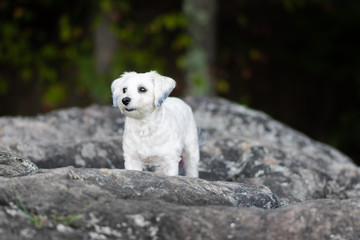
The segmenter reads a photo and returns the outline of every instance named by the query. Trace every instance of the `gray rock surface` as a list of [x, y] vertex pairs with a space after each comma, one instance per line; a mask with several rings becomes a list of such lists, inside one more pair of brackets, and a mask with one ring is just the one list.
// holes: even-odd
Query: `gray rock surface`
[[[21, 235], [22, 229], [32, 229], [36, 232], [35, 239], [48, 238], [53, 234], [59, 234], [59, 224], [66, 233], [82, 233], [91, 238], [91, 234], [121, 236], [131, 237], [135, 239], [142, 239], [149, 235], [160, 239], [164, 236], [157, 235], [158, 223], [152, 226], [154, 232], [148, 233], [142, 228], [146, 227], [151, 228], [149, 220], [146, 219], [149, 211], [154, 214], [152, 221], [157, 218], [161, 219], [163, 212], [173, 216], [173, 208], [179, 212], [175, 215], [181, 215], [181, 209], [195, 209], [194, 206], [200, 206], [205, 209], [211, 206], [222, 206], [226, 208], [245, 207], [257, 207], [263, 209], [269, 209], [278, 207], [279, 203], [276, 196], [267, 188], [227, 182], [210, 182], [196, 178], [176, 177], [168, 177], [154, 173], [105, 169], [92, 169], [67, 167], [47, 170], [38, 170], [30, 175], [14, 178], [0, 178], [0, 190], [1, 198], [0, 205], [3, 211], [3, 222], [0, 226], [2, 230], [2, 236]], [[8, 226], [10, 222], [18, 222], [18, 224]], [[126, 226], [134, 224], [131, 228]]]
[[258, 208], [235, 207], [247, 201], [251, 204], [252, 198], [243, 198], [244, 202], [237, 200], [246, 195], [265, 200], [265, 207], [276, 203], [268, 189], [244, 186], [235, 183], [211, 182], [183, 177], [166, 177], [153, 173], [103, 169], [76, 169], [69, 167], [47, 170], [39, 170], [27, 176], [8, 178], [0, 177], [0, 225], [1, 239], [168, 239], [358, 239], [360, 235], [360, 207], [359, 200], [334, 200], [326, 199], [310, 201], [272, 210], [266, 210], [262, 207]]
[[5, 152], [0, 152], [0, 176], [10, 177], [15, 176], [26, 174], [38, 169], [36, 165], [30, 161], [13, 155]]
[[232, 181], [266, 185], [281, 198], [283, 206], [293, 202], [323, 198], [334, 198], [341, 199], [360, 196], [360, 170], [349, 158], [338, 151], [324, 144], [317, 142], [298, 132], [274, 120], [266, 114], [220, 99], [212, 98], [190, 99], [187, 100], [193, 108], [199, 126], [207, 137], [207, 143], [201, 152], [201, 178]]
[[77, 167], [90, 167], [99, 168], [103, 167], [112, 168], [123, 168], [122, 151], [122, 135], [124, 124], [124, 119], [116, 108], [93, 106], [85, 109], [74, 108], [65, 110], [56, 111], [35, 117], [4, 117], [0, 118], [0, 151], [15, 153], [34, 162], [40, 168], [53, 168], [67, 166], [71, 165]]
[[62, 201], [66, 201], [68, 196], [58, 196], [57, 189], [64, 189], [63, 194], [73, 195], [68, 199], [77, 198], [81, 198], [85, 196], [94, 195], [98, 198], [102, 196], [106, 196], [112, 198], [131, 199], [145, 201], [150, 201], [154, 199], [186, 205], [219, 205], [239, 207], [257, 207], [267, 209], [279, 207], [277, 198], [267, 187], [261, 186], [256, 186], [227, 182], [210, 182], [196, 178], [176, 177], [171, 178], [163, 175], [147, 172], [105, 169], [92, 169], [67, 167], [48, 170], [42, 169], [28, 176], [24, 176], [20, 178], [12, 178], [6, 181], [4, 178], [0, 185], [0, 192], [9, 199], [13, 196], [19, 196], [24, 199], [31, 197], [31, 193], [35, 192], [42, 197], [35, 196], [30, 202], [35, 205], [43, 202]]
[[[38, 170], [27, 176], [8, 178], [0, 177], [0, 230], [2, 239], [182, 239], [321, 239], [325, 238], [356, 239], [360, 236], [360, 200], [333, 200], [325, 199], [295, 204], [274, 210], [267, 210], [263, 208], [276, 207], [276, 199], [266, 187], [252, 187], [240, 184], [223, 182], [211, 182], [183, 177], [165, 177], [154, 173], [104, 169], [77, 169], [68, 167], [48, 170]], [[260, 201], [259, 208], [244, 208]]]
[[[152, 173], [128, 172], [111, 168], [123, 168], [121, 144], [124, 119], [116, 108], [93, 106], [84, 109], [72, 108], [33, 117], [0, 117], [0, 151], [12, 153], [32, 161], [42, 169], [37, 171], [27, 170], [19, 177], [7, 178], [0, 177], [0, 233], [11, 239], [25, 238], [52, 239], [225, 239], [339, 239], [360, 239], [360, 170], [350, 159], [335, 149], [315, 141], [262, 113], [219, 98], [189, 98], [185, 100], [193, 107], [196, 120], [202, 131], [200, 138], [202, 143], [206, 137], [206, 143], [201, 150], [200, 177], [213, 182], [183, 177], [170, 178]], [[78, 168], [51, 169], [71, 165]], [[270, 210], [278, 205], [283, 207]]]

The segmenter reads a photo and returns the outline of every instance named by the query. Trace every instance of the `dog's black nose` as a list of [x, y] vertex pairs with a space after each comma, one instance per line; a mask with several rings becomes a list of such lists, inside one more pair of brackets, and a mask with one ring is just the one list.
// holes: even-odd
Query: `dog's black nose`
[[122, 99], [122, 103], [126, 106], [130, 103], [131, 99], [132, 98], [126, 97]]

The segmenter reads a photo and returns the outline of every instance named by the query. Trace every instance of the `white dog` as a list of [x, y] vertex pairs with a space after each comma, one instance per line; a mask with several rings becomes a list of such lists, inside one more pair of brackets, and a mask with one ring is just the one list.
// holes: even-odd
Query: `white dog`
[[199, 148], [198, 143], [197, 127], [190, 107], [180, 99], [168, 96], [177, 83], [171, 78], [160, 75], [155, 71], [145, 73], [126, 72], [119, 78], [113, 81], [111, 88], [113, 96], [114, 106], [118, 106], [122, 113], [126, 115], [125, 128], [123, 138], [123, 147], [125, 163], [125, 169], [130, 170], [142, 170], [147, 166], [154, 166], [157, 172], [161, 172], [166, 175], [175, 176], [179, 174], [179, 163], [182, 157], [183, 159], [186, 176], [194, 177], [198, 177]]

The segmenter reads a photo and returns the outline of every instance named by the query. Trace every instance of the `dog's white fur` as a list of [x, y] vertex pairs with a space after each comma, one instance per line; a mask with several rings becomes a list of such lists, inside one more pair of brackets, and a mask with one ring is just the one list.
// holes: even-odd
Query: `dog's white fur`
[[191, 108], [180, 99], [168, 96], [177, 83], [171, 78], [160, 75], [155, 71], [145, 73], [126, 72], [117, 79], [113, 81], [111, 87], [114, 103], [126, 117], [123, 139], [123, 147], [125, 163], [125, 169], [130, 170], [141, 170], [148, 165], [155, 166], [157, 172], [161, 172], [166, 175], [173, 176], [178, 175], [179, 171], [179, 163], [182, 157], [183, 159], [186, 176], [194, 177], [198, 177], [199, 150], [197, 129]]

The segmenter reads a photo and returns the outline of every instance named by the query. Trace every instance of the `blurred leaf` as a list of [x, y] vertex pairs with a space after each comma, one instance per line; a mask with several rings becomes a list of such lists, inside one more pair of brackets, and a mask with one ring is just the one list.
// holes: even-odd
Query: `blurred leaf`
[[69, 59], [74, 59], [77, 55], [77, 48], [74, 46], [70, 46], [68, 47], [63, 50], [64, 56], [65, 57]]
[[0, 75], [0, 96], [6, 94], [6, 93], [8, 89], [8, 84], [6, 80], [7, 79], [3, 79]]
[[182, 34], [178, 36], [172, 44], [172, 48], [176, 50], [179, 50], [188, 48], [191, 44], [191, 39], [188, 34]]
[[182, 28], [186, 27], [187, 23], [187, 21], [185, 17], [182, 13], [168, 13], [157, 17], [150, 25], [150, 29], [152, 33], [156, 33], [160, 32], [163, 28], [167, 30], [172, 31], [178, 28]]
[[41, 54], [44, 58], [49, 59], [55, 59], [57, 56], [57, 50], [54, 45], [48, 44], [44, 46], [43, 46], [41, 50]]
[[221, 79], [217, 81], [216, 84], [216, 90], [220, 93], [225, 94], [223, 93], [228, 93], [229, 89], [230, 89], [230, 85], [229, 82], [224, 79]]
[[117, 0], [114, 4], [116, 4], [116, 9], [122, 13], [125, 13], [130, 11], [131, 7], [129, 2], [128, 1], [120, 0], [121, 1]]
[[100, 0], [99, 2], [100, 8], [102, 12], [109, 12], [113, 9], [112, 2], [111, 0]]
[[2, 23], [2, 31], [3, 37], [7, 38], [5, 39], [10, 39], [14, 37], [18, 32], [18, 30], [15, 24], [8, 23], [4, 23], [3, 25]]
[[59, 105], [61, 102], [65, 100], [66, 96], [66, 92], [64, 86], [61, 84], [50, 85], [49, 87], [46, 91], [44, 95], [42, 100], [43, 104], [51, 107], [55, 107]]
[[46, 82], [52, 82], [54, 83], [57, 79], [57, 71], [53, 68], [48, 66], [42, 62], [39, 62], [39, 66], [38, 64], [39, 70], [39, 74], [41, 79]]
[[70, 40], [71, 36], [71, 27], [70, 23], [69, 18], [67, 15], [63, 15], [59, 20], [59, 36], [61, 41], [66, 42]]
[[206, 84], [206, 82], [204, 76], [201, 74], [196, 74], [192, 75], [192, 81], [196, 87], [198, 90], [199, 88], [199, 90], [204, 88]]
[[184, 69], [186, 65], [186, 56], [184, 55], [179, 56], [176, 60], [176, 64], [177, 68], [182, 69]]
[[30, 68], [26, 67], [25, 67], [21, 69], [20, 73], [21, 79], [24, 81], [22, 82], [27, 82], [31, 80], [32, 76], [33, 76], [32, 71]]

